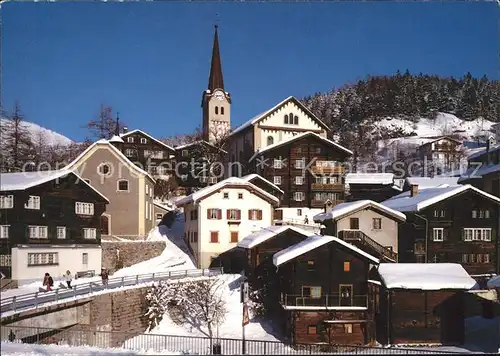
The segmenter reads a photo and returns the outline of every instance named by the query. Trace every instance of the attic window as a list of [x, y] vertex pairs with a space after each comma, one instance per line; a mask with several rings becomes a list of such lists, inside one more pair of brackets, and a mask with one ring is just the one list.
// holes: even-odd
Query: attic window
[[128, 137], [127, 140], [128, 143], [134, 143], [134, 137]]
[[103, 164], [99, 166], [99, 173], [103, 175], [109, 175], [111, 171], [110, 165], [108, 164]]
[[147, 143], [147, 139], [145, 138], [141, 138], [140, 141], [141, 144], [146, 144]]

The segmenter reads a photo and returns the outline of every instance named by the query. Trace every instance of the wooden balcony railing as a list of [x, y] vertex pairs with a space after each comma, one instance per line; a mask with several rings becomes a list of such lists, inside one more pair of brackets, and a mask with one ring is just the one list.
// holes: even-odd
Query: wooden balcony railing
[[342, 230], [338, 232], [338, 237], [345, 241], [350, 242], [356, 245], [361, 248], [365, 247], [369, 248], [378, 254], [380, 257], [388, 259], [391, 261], [396, 262], [397, 260], [397, 253], [388, 248], [385, 247], [369, 237], [365, 233], [360, 230]]
[[312, 183], [311, 187], [314, 192], [314, 190], [319, 191], [332, 191], [341, 192], [345, 190], [345, 185], [341, 184], [330, 184], [316, 183]]
[[344, 296], [337, 294], [322, 295], [316, 298], [308, 296], [286, 294], [282, 295], [282, 299], [281, 303], [283, 306], [306, 307], [337, 307], [341, 306], [350, 307], [367, 307], [368, 303], [368, 299], [367, 295], [356, 295]]
[[[312, 200], [311, 203], [311, 207], [318, 207], [323, 208], [325, 204], [326, 200]], [[332, 206], [335, 206], [339, 204], [344, 203], [344, 200], [331, 200], [332, 204]]]
[[311, 167], [311, 171], [316, 174], [333, 174], [344, 175], [345, 173], [345, 168], [346, 167], [338, 165], [340, 166], [321, 167], [323, 166], [313, 166]]

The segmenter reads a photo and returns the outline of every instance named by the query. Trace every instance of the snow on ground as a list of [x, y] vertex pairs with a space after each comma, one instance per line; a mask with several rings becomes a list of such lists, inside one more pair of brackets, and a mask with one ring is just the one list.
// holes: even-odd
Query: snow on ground
[[[60, 145], [68, 145], [74, 142], [65, 136], [53, 131], [40, 126], [37, 124], [31, 122], [23, 121], [22, 125], [26, 126], [27, 131], [31, 134], [32, 138], [35, 142], [39, 141], [40, 134], [43, 140], [46, 144], [51, 146]], [[0, 126], [6, 125], [6, 119], [2, 118], [0, 120]]]
[[[2, 356], [45, 356], [49, 355], [53, 356], [72, 355], [139, 355], [137, 354], [146, 355], [149, 353], [143, 351], [139, 352], [121, 348], [106, 348], [106, 349], [91, 347], [78, 347], [62, 345], [50, 345], [28, 344], [5, 342], [2, 341], [1, 346]], [[163, 352], [159, 353], [155, 351], [154, 355], [172, 355], [179, 354], [181, 353]]]

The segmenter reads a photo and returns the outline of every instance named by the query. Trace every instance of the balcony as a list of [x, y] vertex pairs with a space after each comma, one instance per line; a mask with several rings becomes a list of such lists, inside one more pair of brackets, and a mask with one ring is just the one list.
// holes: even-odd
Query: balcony
[[345, 189], [345, 185], [341, 184], [330, 184], [316, 183], [312, 183], [311, 188], [314, 191], [328, 191], [343, 192]]
[[313, 173], [321, 175], [322, 174], [327, 174], [344, 175], [345, 173], [345, 167], [343, 166], [313, 166], [312, 165], [311, 170]]
[[286, 294], [282, 296], [281, 304], [285, 307], [355, 307], [367, 307], [368, 303], [368, 295], [352, 295], [347, 297], [337, 294], [322, 295], [316, 298], [299, 295]]
[[386, 247], [380, 244], [368, 236], [361, 230], [342, 230], [338, 232], [338, 237], [343, 240], [357, 246], [361, 248], [361, 249], [368, 248], [375, 252], [379, 258], [384, 258], [392, 262], [397, 262], [397, 253]]
[[[318, 208], [323, 208], [325, 205], [326, 200], [312, 200], [311, 203], [311, 207]], [[332, 204], [332, 207], [345, 202], [343, 201], [345, 200], [330, 200]]]

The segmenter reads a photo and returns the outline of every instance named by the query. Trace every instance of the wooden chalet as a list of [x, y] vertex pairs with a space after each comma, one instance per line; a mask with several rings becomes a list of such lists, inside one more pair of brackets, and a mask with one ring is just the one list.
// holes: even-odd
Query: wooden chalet
[[257, 174], [249, 174], [242, 177], [240, 178], [242, 179], [252, 183], [253, 184], [273, 195], [279, 198], [281, 202], [284, 193], [283, 190], [276, 185], [270, 181]]
[[393, 173], [347, 173], [345, 179], [346, 185], [348, 188], [348, 193], [346, 197], [346, 201], [369, 200], [377, 202], [381, 202], [401, 193], [402, 191], [402, 187], [398, 179], [395, 179]]
[[41, 278], [46, 271], [60, 276], [68, 270], [73, 272], [91, 270], [99, 271], [101, 264], [100, 233], [100, 217], [105, 211], [108, 199], [73, 172], [69, 170], [26, 172], [0, 174], [0, 270], [6, 277], [15, 280]]
[[497, 251], [498, 231], [498, 226], [500, 199], [494, 196], [469, 185], [446, 186], [419, 190], [418, 186], [414, 185], [411, 190], [383, 202], [382, 205], [404, 213], [407, 218], [406, 223], [399, 225], [398, 262], [427, 262], [432, 263], [445, 262], [462, 264], [469, 273], [475, 275], [492, 273], [498, 270], [498, 255]]
[[401, 344], [438, 343], [446, 345], [459, 345], [464, 343], [464, 317], [466, 292], [477, 285], [460, 264], [442, 263], [433, 264], [403, 263], [393, 264], [383, 263], [373, 270], [371, 283], [378, 292], [378, 297], [374, 312], [375, 316], [377, 341], [383, 345], [392, 344]]
[[320, 223], [324, 226], [321, 233], [325, 235], [336, 236], [343, 240], [353, 244], [376, 257], [387, 262], [398, 262], [398, 224], [406, 221], [406, 217], [403, 213], [389, 208], [371, 200], [358, 200], [360, 201], [348, 202], [333, 206], [327, 205], [324, 213], [318, 214], [314, 216], [314, 222]]
[[[437, 137], [418, 147], [417, 151], [420, 158], [423, 161], [431, 162], [436, 165], [438, 174], [440, 169], [442, 170], [447, 170], [459, 167], [460, 151], [462, 142], [447, 136], [443, 136], [441, 137]], [[456, 167], [452, 167], [455, 163]]]
[[470, 184], [495, 196], [500, 198], [500, 143], [491, 147], [489, 140], [485, 149], [475, 154], [471, 155], [468, 159], [469, 167], [465, 174], [458, 181], [463, 184]]
[[378, 259], [352, 245], [332, 236], [313, 235], [304, 240], [273, 255], [273, 263], [277, 268], [274, 277], [274, 284], [272, 289], [279, 293], [279, 307], [286, 334], [294, 343], [367, 344], [375, 338], [373, 319], [373, 296], [369, 288], [368, 281], [370, 266], [379, 264]]
[[345, 170], [344, 163], [353, 152], [313, 132], [304, 132], [288, 139], [262, 148], [255, 152], [249, 161], [252, 166], [252, 170], [277, 186], [283, 191], [283, 197], [280, 206], [284, 207], [299, 208], [304, 207], [321, 209], [327, 200], [332, 201], [334, 205], [345, 201]]

